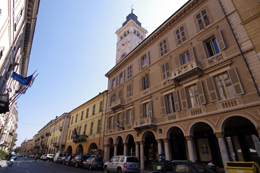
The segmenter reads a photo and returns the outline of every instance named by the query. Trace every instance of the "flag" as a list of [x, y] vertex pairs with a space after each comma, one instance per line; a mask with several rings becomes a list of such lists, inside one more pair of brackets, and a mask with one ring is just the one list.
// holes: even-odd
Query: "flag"
[[34, 77], [32, 78], [28, 85], [30, 88], [33, 84], [35, 79], [38, 75], [39, 73]]
[[27, 87], [19, 90], [16, 90], [15, 93], [24, 94], [25, 94], [28, 88]]
[[14, 72], [13, 73], [11, 77], [23, 85], [28, 85], [32, 79], [33, 75], [32, 75], [28, 77], [23, 77], [20, 75]]
[[75, 127], [75, 134], [77, 138], [78, 136], [77, 132]]

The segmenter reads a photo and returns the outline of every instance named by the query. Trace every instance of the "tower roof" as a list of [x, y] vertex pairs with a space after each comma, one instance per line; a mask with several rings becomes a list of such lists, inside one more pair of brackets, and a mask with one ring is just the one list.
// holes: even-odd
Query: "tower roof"
[[126, 21], [122, 24], [122, 27], [127, 24], [127, 22], [131, 19], [136, 22], [136, 24], [140, 26], [141, 28], [141, 23], [139, 22], [137, 18], [139, 18], [133, 13], [133, 9], [132, 9], [130, 14], [126, 17]]

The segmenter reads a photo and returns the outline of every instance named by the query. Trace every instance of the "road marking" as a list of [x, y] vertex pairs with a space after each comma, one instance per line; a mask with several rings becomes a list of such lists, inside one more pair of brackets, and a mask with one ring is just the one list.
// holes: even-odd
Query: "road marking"
[[27, 170], [26, 171], [27, 173], [31, 173]]

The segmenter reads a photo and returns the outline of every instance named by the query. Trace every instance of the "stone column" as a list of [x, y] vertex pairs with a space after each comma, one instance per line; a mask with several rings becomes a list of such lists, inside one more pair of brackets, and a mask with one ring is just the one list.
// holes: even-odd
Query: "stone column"
[[135, 142], [135, 152], [136, 156], [140, 161], [139, 156], [139, 142]]
[[226, 173], [227, 172], [229, 171], [226, 169], [226, 161], [229, 161], [229, 158], [227, 150], [225, 143], [224, 134], [223, 132], [218, 132], [220, 133], [215, 133], [215, 134], [218, 139], [219, 146], [222, 159], [223, 165]]
[[165, 148], [164, 146], [165, 149], [165, 160], [170, 160], [170, 154], [169, 145], [168, 141], [170, 140], [167, 139], [163, 139], [164, 143]]
[[114, 156], [118, 155], [117, 154], [117, 144], [114, 144]]
[[[161, 154], [162, 150], [162, 148], [161, 139], [157, 139], [158, 147], [158, 155]], [[159, 156], [158, 157], [159, 159]]]
[[127, 143], [122, 144], [124, 145], [124, 154], [126, 157], [127, 153]]
[[194, 162], [195, 162], [195, 155], [193, 145], [193, 141], [192, 140], [193, 136], [186, 136], [185, 139], [186, 137], [188, 147], [189, 159], [190, 160]]
[[144, 145], [143, 147], [144, 143], [142, 140], [140, 143], [140, 158], [141, 156], [140, 160], [141, 170], [144, 170], [145, 166], [144, 157]]
[[104, 157], [105, 161], [108, 161], [109, 160], [110, 146], [111, 145], [108, 144], [104, 145]]

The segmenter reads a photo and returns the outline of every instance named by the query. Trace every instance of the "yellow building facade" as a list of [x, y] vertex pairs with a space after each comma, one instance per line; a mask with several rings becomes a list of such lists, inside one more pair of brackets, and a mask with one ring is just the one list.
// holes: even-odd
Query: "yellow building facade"
[[70, 112], [71, 117], [67, 136], [67, 140], [65, 148], [68, 154], [80, 154], [99, 155], [97, 154], [103, 155], [103, 142], [105, 115], [105, 110], [104, 106], [106, 105], [107, 92], [106, 90], [103, 92], [98, 94], [98, 95], [81, 105]]

